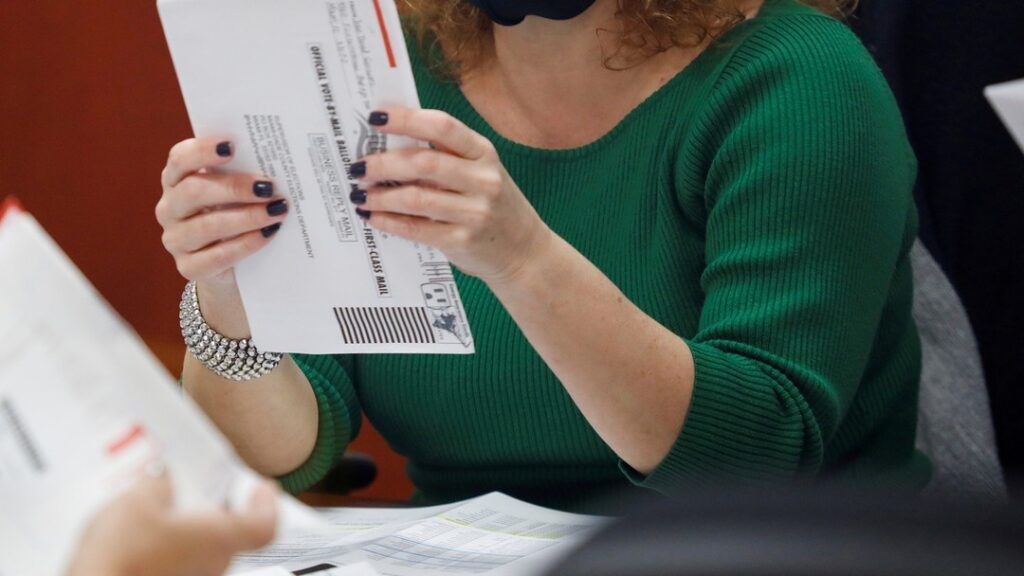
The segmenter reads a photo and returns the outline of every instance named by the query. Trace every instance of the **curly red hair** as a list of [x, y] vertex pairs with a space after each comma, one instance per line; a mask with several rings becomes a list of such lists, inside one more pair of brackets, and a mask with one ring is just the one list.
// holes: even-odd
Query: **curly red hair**
[[[646, 58], [674, 47], [690, 47], [697, 46], [724, 33], [745, 19], [740, 8], [747, 0], [618, 0], [619, 6], [617, 17], [620, 23], [617, 48], [612, 54], [606, 56], [606, 65], [611, 68], [625, 68]], [[490, 54], [492, 22], [482, 11], [463, 0], [399, 0], [400, 8], [413, 24], [415, 34], [425, 52], [434, 56], [432, 64], [454, 78], [463, 76], [484, 62]], [[799, 0], [804, 4], [841, 19], [849, 14], [858, 0]]]

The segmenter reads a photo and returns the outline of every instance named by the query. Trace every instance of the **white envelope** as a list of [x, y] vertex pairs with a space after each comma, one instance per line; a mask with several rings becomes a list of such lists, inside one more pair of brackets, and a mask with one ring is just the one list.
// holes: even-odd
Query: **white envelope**
[[439, 250], [376, 231], [357, 216], [349, 195], [360, 184], [348, 174], [351, 164], [366, 154], [424, 144], [380, 133], [366, 122], [369, 112], [383, 105], [420, 106], [395, 0], [158, 0], [158, 8], [195, 135], [233, 141], [236, 153], [224, 170], [267, 175], [290, 204], [289, 215], [269, 245], [236, 266], [236, 276], [255, 345], [274, 352], [331, 353], [416, 353], [469, 354], [474, 351], [469, 325], [448, 261]]

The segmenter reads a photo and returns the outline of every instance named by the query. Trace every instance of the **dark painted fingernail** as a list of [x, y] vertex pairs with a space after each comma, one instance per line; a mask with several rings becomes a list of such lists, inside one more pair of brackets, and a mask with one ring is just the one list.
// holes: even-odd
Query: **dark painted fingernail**
[[356, 178], [363, 178], [366, 174], [366, 161], [359, 161], [352, 164], [350, 168], [350, 173], [351, 177]]
[[373, 111], [369, 116], [369, 124], [375, 126], [383, 126], [387, 124], [389, 120], [389, 115], [385, 112], [377, 111]]
[[355, 211], [358, 216], [363, 219], [366, 220], [370, 219], [372, 213], [369, 211], [358, 208], [356, 208]]
[[275, 224], [262, 228], [261, 232], [264, 237], [268, 238], [272, 236], [277, 233], [281, 226], [281, 223], [275, 223]]
[[282, 199], [267, 204], [266, 209], [268, 215], [273, 216], [278, 216], [287, 212], [288, 208], [286, 200]]
[[253, 185], [253, 191], [256, 196], [262, 198], [270, 198], [273, 194], [274, 189], [273, 187], [273, 183], [268, 181], [256, 181]]
[[230, 142], [225, 141], [217, 144], [216, 147], [216, 154], [221, 157], [228, 157], [232, 155], [232, 147]]
[[353, 204], [360, 205], [364, 204], [367, 200], [367, 192], [364, 190], [360, 190], [356, 189], [350, 193], [350, 199]]

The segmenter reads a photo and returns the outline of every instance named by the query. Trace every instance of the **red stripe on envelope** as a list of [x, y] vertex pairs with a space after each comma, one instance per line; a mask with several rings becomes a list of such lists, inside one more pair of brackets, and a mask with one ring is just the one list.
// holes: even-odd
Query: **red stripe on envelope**
[[381, 31], [384, 44], [389, 63], [389, 68], [396, 68], [397, 64], [382, 10], [379, 3], [379, 0], [374, 0], [374, 6]]

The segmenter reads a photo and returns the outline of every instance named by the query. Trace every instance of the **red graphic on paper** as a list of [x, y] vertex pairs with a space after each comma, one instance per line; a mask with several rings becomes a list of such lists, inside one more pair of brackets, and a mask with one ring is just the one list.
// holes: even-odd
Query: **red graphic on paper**
[[115, 455], [122, 451], [139, 439], [145, 435], [145, 430], [141, 425], [135, 424], [124, 434], [113, 442], [106, 448], [109, 455]]

